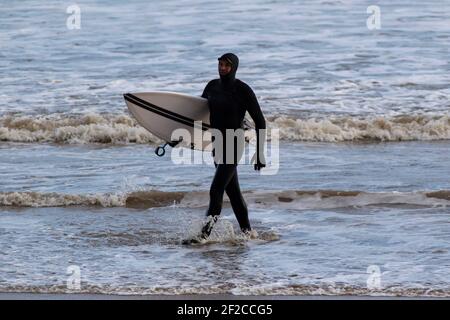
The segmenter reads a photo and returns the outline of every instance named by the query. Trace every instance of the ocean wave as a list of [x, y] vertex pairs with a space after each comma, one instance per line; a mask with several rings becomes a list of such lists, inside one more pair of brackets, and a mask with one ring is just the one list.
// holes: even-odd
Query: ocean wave
[[103, 194], [81, 195], [64, 194], [54, 193], [26, 192], [0, 192], [0, 206], [25, 207], [54, 207], [77, 206], [90, 206], [113, 207], [121, 207], [125, 205], [126, 195], [114, 194]]
[[[295, 141], [328, 142], [344, 142], [413, 141], [450, 140], [450, 116], [446, 114], [433, 116], [429, 115], [407, 115], [392, 117], [338, 117], [301, 119], [283, 115], [268, 117], [267, 122], [269, 129], [279, 129], [280, 140]], [[82, 144], [91, 143], [114, 144], [126, 144], [135, 143], [139, 144], [156, 143], [161, 143], [160, 139], [150, 133], [142, 127], [129, 115], [105, 115], [93, 113], [85, 115], [75, 115], [59, 114], [32, 116], [28, 115], [17, 116], [9, 115], [0, 117], [0, 141], [36, 143], [44, 142], [66, 144]]]
[[268, 127], [280, 129], [280, 140], [303, 141], [328, 142], [363, 141], [361, 142], [394, 141], [417, 141], [446, 140], [450, 139], [450, 119], [449, 115], [432, 116], [420, 115], [412, 116], [405, 115], [394, 117], [371, 117], [367, 118], [349, 117], [333, 117], [326, 119], [294, 119], [289, 117], [283, 116], [271, 118]]
[[[402, 206], [414, 206], [423, 207], [450, 206], [450, 190], [411, 192], [375, 192], [353, 191], [319, 190], [252, 190], [243, 192], [248, 205], [258, 208], [272, 208], [304, 210], [309, 209], [325, 209], [370, 206], [384, 205], [389, 206], [395, 205]], [[206, 206], [209, 201], [209, 191], [173, 192], [154, 190], [138, 191], [127, 193], [117, 193], [76, 195], [55, 193], [25, 192], [0, 192], [0, 206], [15, 207], [55, 207], [78, 206], [123, 207], [141, 209], [170, 206], [174, 205], [179, 207], [198, 208]], [[228, 199], [225, 195], [225, 204], [229, 205]]]
[[0, 141], [23, 142], [31, 143], [36, 142], [43, 142], [67, 144], [75, 144], [98, 143], [106, 144], [153, 143], [160, 143], [161, 141], [142, 127], [138, 125], [134, 119], [127, 115], [102, 115], [93, 113], [81, 116], [69, 115], [24, 116], [4, 116], [0, 118]]

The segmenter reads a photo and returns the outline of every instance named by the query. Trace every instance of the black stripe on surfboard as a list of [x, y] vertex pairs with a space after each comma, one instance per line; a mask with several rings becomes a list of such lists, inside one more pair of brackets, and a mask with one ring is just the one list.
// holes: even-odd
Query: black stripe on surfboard
[[[124, 94], [124, 99], [142, 108], [167, 118], [194, 128], [194, 120], [189, 118], [171, 111], [165, 109], [139, 98], [131, 93]], [[202, 130], [205, 131], [210, 129], [210, 125], [202, 124]]]
[[[188, 121], [194, 122], [195, 120], [169, 110], [163, 108], [153, 104], [134, 95], [130, 93], [127, 94], [136, 100], [139, 101], [144, 104], [154, 108], [171, 115], [185, 120]], [[206, 128], [210, 126], [205, 124]]]

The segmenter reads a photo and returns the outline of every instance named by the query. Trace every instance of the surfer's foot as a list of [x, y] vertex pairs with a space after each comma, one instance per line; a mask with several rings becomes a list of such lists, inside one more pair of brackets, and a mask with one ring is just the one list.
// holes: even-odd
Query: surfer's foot
[[197, 244], [201, 243], [206, 240], [205, 239], [197, 238], [189, 238], [191, 239], [186, 239], [182, 240], [182, 244], [185, 245]]
[[214, 226], [217, 221], [219, 216], [217, 215], [209, 215], [211, 216], [207, 216], [206, 222], [204, 224], [201, 231], [200, 237], [204, 239], [207, 239], [210, 235]]
[[247, 229], [241, 229], [245, 237], [251, 239], [257, 239], [258, 235], [259, 234], [255, 231], [257, 230]]
[[213, 227], [217, 221], [219, 216], [215, 215], [216, 216], [207, 216], [207, 219], [203, 226], [201, 231], [199, 235], [195, 237], [188, 239], [183, 240], [182, 243], [185, 244], [198, 244], [203, 242], [207, 240], [207, 239], [210, 235]]

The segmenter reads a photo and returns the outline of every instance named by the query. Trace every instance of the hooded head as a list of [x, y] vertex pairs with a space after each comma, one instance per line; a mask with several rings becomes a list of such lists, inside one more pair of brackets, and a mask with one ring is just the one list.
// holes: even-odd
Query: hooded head
[[238, 68], [239, 63], [239, 59], [235, 54], [231, 53], [227, 53], [218, 58], [219, 62], [224, 62], [225, 64], [229, 64], [231, 65], [231, 69], [228, 73], [224, 74], [220, 73], [220, 66], [219, 68], [219, 72], [221, 81], [224, 85], [228, 86], [233, 84], [235, 80], [235, 76]]

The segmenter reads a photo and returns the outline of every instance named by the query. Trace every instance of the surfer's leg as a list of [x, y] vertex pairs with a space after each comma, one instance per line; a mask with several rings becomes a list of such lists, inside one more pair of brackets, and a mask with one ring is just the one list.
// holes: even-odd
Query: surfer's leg
[[251, 230], [250, 224], [248, 216], [248, 210], [240, 189], [238, 178], [237, 167], [235, 173], [232, 177], [226, 188], [226, 192], [229, 198], [232, 207], [241, 229], [244, 232]]
[[236, 166], [227, 164], [215, 164], [216, 168], [216, 172], [211, 185], [210, 192], [210, 201], [209, 206], [207, 212], [207, 220], [202, 229], [200, 237], [206, 239], [210, 234], [214, 225], [218, 218], [221, 212], [223, 201], [223, 196], [227, 185], [228, 185], [236, 170]]
[[226, 187], [229, 183], [233, 177], [236, 171], [236, 165], [226, 164], [217, 164], [216, 167], [216, 171], [210, 189], [210, 200], [209, 207], [207, 211], [207, 216], [211, 216], [220, 215], [222, 207], [223, 201], [223, 197]]

